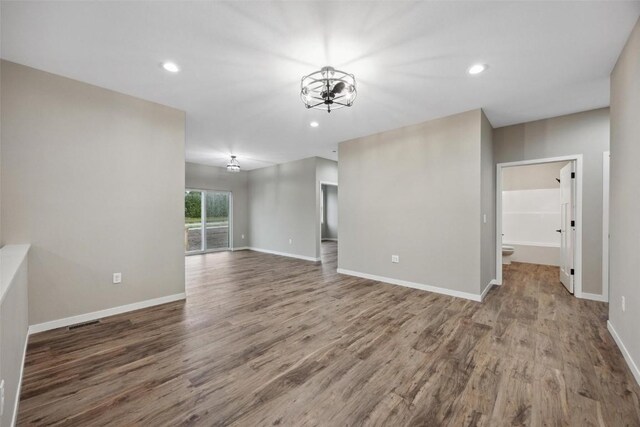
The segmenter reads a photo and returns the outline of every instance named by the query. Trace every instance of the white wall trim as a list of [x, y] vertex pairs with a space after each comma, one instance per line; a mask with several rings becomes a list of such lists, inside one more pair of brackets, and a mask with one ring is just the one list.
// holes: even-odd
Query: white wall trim
[[579, 298], [596, 301], [604, 302], [608, 302], [608, 298], [604, 295], [588, 293], [582, 292], [580, 297]]
[[603, 210], [602, 221], [603, 225], [602, 240], [603, 247], [602, 254], [602, 291], [603, 301], [608, 302], [609, 298], [609, 242], [609, 206], [610, 200], [609, 196], [610, 192], [610, 152], [606, 150], [603, 154]]
[[56, 320], [33, 325], [29, 326], [29, 335], [49, 330], [86, 322], [128, 312], [150, 307], [167, 303], [186, 299], [186, 293], [181, 293], [170, 295], [138, 302], [130, 304], [114, 307], [107, 309], [79, 315]]
[[14, 404], [14, 411], [12, 417], [11, 426], [14, 427], [17, 425], [17, 420], [22, 383], [25, 363], [27, 347], [28, 343], [29, 335], [29, 331], [25, 337], [25, 342], [23, 348], [22, 361], [20, 369], [18, 382], [17, 386], [16, 397]]
[[379, 276], [345, 269], [337, 268], [338, 273], [386, 283], [396, 285], [417, 289], [425, 291], [447, 295], [466, 299], [474, 301], [481, 302], [482, 295], [453, 290], [445, 288], [396, 279]]
[[557, 162], [564, 161], [575, 161], [576, 185], [576, 209], [575, 216], [576, 224], [575, 241], [574, 264], [575, 275], [574, 276], [574, 295], [580, 299], [582, 296], [582, 245], [583, 223], [583, 154], [574, 155], [510, 162], [496, 164], [496, 275], [497, 283], [502, 284], [503, 277], [502, 272], [502, 172], [503, 168], [508, 167]]
[[281, 256], [299, 259], [309, 261], [316, 262], [321, 261], [321, 258], [318, 258], [300, 255], [270, 250], [260, 248], [252, 247], [248, 247], [248, 249], [254, 251], [264, 253]]
[[640, 370], [635, 362], [626, 348], [619, 335], [618, 335], [611, 322], [607, 320], [607, 325], [608, 329], [612, 336], [622, 353], [637, 383], [640, 384]]
[[497, 281], [496, 279], [492, 279], [482, 292], [480, 296], [481, 300], [482, 301], [483, 301], [487, 294], [492, 288], [495, 285], [497, 285]]

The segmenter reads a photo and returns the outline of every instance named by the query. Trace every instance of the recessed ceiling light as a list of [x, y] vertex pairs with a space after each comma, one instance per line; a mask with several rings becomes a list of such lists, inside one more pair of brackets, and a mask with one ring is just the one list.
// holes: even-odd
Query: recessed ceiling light
[[487, 66], [484, 64], [475, 64], [468, 69], [468, 73], [472, 75], [479, 74], [486, 70]]
[[320, 126], [318, 125], [320, 124], [316, 121], [312, 121], [311, 123], [310, 121], [310, 126], [315, 128], [316, 127]]
[[176, 63], [170, 62], [164, 62], [162, 65], [162, 66], [165, 70], [173, 73], [177, 73], [180, 70]]

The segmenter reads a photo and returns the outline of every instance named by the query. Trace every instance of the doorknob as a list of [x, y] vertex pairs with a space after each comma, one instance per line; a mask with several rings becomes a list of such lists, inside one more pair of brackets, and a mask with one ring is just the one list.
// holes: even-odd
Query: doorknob
[[556, 229], [555, 231], [560, 233], [563, 231], [561, 229]]

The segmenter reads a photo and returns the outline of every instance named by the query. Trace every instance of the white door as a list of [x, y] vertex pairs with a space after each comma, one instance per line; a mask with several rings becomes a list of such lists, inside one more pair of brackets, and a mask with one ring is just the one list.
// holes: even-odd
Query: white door
[[575, 181], [574, 162], [572, 162], [561, 169], [560, 176], [560, 198], [561, 226], [560, 230], [561, 238], [560, 280], [570, 293], [574, 293], [574, 275], [573, 275], [574, 261], [575, 221], [574, 223], [575, 201]]

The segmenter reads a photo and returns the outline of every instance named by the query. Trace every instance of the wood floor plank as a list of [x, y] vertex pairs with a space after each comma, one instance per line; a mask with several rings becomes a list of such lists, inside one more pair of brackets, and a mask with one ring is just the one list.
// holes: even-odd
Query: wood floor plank
[[187, 257], [187, 302], [176, 302], [102, 319], [99, 324], [72, 330], [63, 328], [30, 336], [18, 418], [18, 425], [113, 426], [177, 426], [181, 425], [288, 426], [402, 426], [406, 425], [491, 426], [501, 425], [640, 426], [640, 390], [606, 328], [607, 304], [575, 299], [558, 282], [558, 268], [515, 263], [504, 269], [504, 286], [494, 287], [480, 303], [338, 274], [336, 270], [337, 243], [324, 242], [322, 264], [248, 251], [226, 252]]

